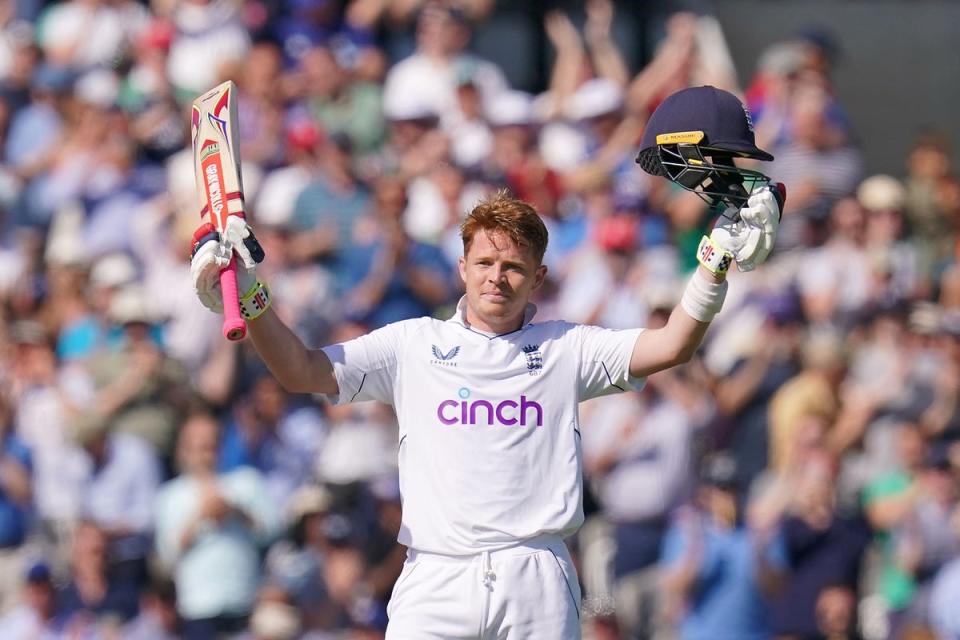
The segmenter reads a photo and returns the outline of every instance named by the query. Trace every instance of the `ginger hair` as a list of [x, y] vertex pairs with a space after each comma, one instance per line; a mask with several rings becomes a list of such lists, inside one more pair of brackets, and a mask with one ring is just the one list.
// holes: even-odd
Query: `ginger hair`
[[509, 238], [519, 246], [529, 248], [539, 264], [542, 260], [548, 244], [548, 232], [540, 216], [531, 205], [510, 195], [507, 191], [503, 190], [477, 204], [461, 225], [461, 233], [465, 256], [468, 251], [471, 243], [476, 234], [481, 231], [491, 234], [502, 234]]

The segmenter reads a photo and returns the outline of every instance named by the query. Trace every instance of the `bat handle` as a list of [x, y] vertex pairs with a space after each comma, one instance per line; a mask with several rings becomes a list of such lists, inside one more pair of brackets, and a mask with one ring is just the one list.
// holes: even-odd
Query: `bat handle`
[[243, 339], [246, 334], [246, 324], [240, 312], [237, 280], [236, 263], [235, 257], [231, 257], [230, 263], [220, 273], [220, 281], [224, 310], [224, 319], [222, 329], [224, 337], [231, 341], [237, 341]]

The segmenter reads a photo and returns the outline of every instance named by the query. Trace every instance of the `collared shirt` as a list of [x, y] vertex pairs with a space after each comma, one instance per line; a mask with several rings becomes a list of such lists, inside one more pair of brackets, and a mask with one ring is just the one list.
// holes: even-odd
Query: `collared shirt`
[[[597, 481], [598, 497], [608, 518], [619, 523], [666, 520], [671, 510], [680, 505], [689, 497], [692, 487], [691, 471], [694, 427], [690, 414], [682, 407], [664, 398], [646, 402], [635, 394], [626, 394], [594, 408], [585, 422], [584, 448], [589, 458], [614, 449], [618, 455], [614, 466]], [[620, 436], [626, 422], [634, 425], [632, 435], [624, 441]]]
[[218, 476], [217, 488], [229, 503], [243, 510], [253, 520], [253, 528], [241, 517], [229, 517], [224, 523], [204, 522], [189, 548], [180, 549], [182, 532], [193, 522], [200, 507], [201, 496], [199, 482], [194, 476], [182, 475], [161, 486], [156, 504], [156, 544], [159, 557], [166, 566], [174, 568], [178, 610], [185, 619], [197, 619], [249, 613], [256, 596], [260, 577], [260, 549], [272, 535], [276, 527], [276, 515], [259, 473], [254, 469], [242, 468]]
[[124, 433], [114, 433], [108, 438], [106, 459], [102, 467], [95, 468], [93, 460], [88, 457], [89, 475], [84, 487], [82, 502], [84, 514], [102, 527], [113, 529], [127, 529], [140, 533], [149, 532], [153, 521], [152, 509], [160, 479], [159, 463], [150, 445], [137, 436]]
[[398, 541], [417, 550], [463, 556], [510, 546], [541, 534], [567, 535], [582, 524], [582, 458], [577, 404], [583, 400], [639, 387], [643, 381], [629, 377], [629, 363], [640, 329], [618, 331], [557, 321], [532, 323], [536, 308], [528, 304], [521, 328], [507, 334], [493, 335], [477, 330], [466, 321], [466, 302], [462, 298], [455, 315], [447, 321], [423, 318], [395, 323], [346, 343], [325, 347], [339, 385], [338, 402], [376, 400], [394, 405], [399, 423], [399, 464], [404, 513]]
[[62, 637], [61, 621], [43, 621], [34, 609], [24, 604], [20, 604], [0, 618], [0, 636], [6, 640], [54, 640]]
[[933, 584], [930, 596], [930, 620], [939, 637], [954, 639], [960, 637], [960, 608], [956, 607], [960, 599], [960, 557], [946, 564], [939, 572]]

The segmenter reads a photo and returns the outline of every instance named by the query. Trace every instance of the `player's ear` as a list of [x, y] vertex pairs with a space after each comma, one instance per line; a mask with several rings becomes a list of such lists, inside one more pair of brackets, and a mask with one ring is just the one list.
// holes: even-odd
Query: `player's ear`
[[546, 265], [542, 264], [538, 266], [535, 272], [535, 278], [533, 288], [533, 290], [537, 290], [542, 285], [545, 280], [548, 270]]
[[461, 256], [458, 260], [458, 271], [462, 282], [466, 285], [466, 267], [465, 256]]

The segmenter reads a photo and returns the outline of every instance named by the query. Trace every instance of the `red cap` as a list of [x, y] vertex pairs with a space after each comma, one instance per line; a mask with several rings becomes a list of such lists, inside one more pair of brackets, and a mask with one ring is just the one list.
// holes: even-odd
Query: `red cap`
[[634, 217], [625, 215], [615, 215], [599, 220], [595, 230], [595, 237], [599, 246], [607, 251], [619, 251], [628, 252], [634, 249], [637, 241], [638, 229], [637, 221]]
[[306, 150], [313, 150], [323, 139], [323, 132], [317, 125], [308, 120], [302, 120], [291, 124], [287, 128], [286, 133], [288, 145], [295, 148]]

